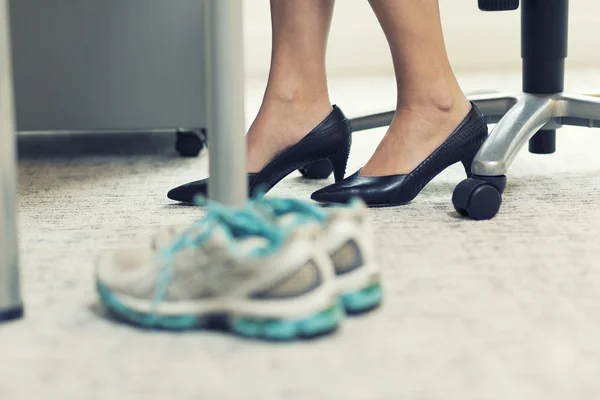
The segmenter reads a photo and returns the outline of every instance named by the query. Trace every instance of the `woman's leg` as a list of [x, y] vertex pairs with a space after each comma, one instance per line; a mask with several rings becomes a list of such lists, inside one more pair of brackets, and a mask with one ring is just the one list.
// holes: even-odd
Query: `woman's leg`
[[332, 110], [327, 87], [325, 60], [327, 41], [335, 0], [271, 0], [272, 40], [272, 52], [269, 79], [260, 110], [247, 135], [248, 153], [248, 172], [258, 172], [279, 152], [297, 142], [328, 115]]
[[396, 115], [384, 138], [371, 158], [361, 171], [361, 176], [378, 176], [409, 173], [436, 149], [460, 123], [470, 110], [470, 104], [461, 90], [450, 66], [445, 47], [441, 25], [438, 0], [403, 1], [393, 0], [369, 0], [371, 5], [383, 29], [391, 50], [397, 82], [397, 98]]

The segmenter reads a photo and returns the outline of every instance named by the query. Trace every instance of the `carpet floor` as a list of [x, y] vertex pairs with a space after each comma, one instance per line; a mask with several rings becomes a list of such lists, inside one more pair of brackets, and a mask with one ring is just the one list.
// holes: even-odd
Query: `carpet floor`
[[[0, 327], [0, 400], [61, 399], [194, 399], [264, 399], [318, 399], [571, 400], [600, 398], [600, 163], [596, 149], [600, 149], [599, 132], [578, 127], [559, 130], [557, 154], [539, 157], [523, 151], [512, 166], [501, 212], [493, 221], [475, 222], [460, 218], [451, 205], [451, 191], [464, 175], [459, 166], [451, 167], [430, 183], [413, 203], [402, 207], [372, 210], [379, 261], [383, 269], [385, 304], [370, 315], [349, 319], [338, 333], [318, 340], [288, 344], [273, 344], [244, 340], [218, 332], [190, 332], [179, 334], [143, 331], [112, 321], [98, 304], [94, 290], [93, 261], [98, 254], [121, 245], [146, 241], [150, 234], [166, 224], [190, 221], [202, 214], [198, 208], [176, 205], [164, 197], [170, 187], [207, 176], [207, 152], [196, 159], [178, 159], [173, 149], [173, 136], [161, 134], [106, 135], [21, 135], [20, 140], [20, 237], [22, 260], [22, 282], [27, 318]], [[336, 79], [332, 83], [332, 95], [350, 116], [383, 110], [395, 102], [393, 77]], [[461, 76], [465, 91], [493, 88], [518, 89], [519, 76], [510, 74]], [[386, 129], [356, 133], [348, 172], [356, 171], [369, 157]], [[330, 181], [307, 181], [294, 174], [275, 187], [272, 194], [304, 198]], [[576, 71], [569, 76], [569, 89], [585, 92], [600, 92], [600, 71]], [[263, 89], [259, 83], [248, 85], [248, 115], [255, 115]]]

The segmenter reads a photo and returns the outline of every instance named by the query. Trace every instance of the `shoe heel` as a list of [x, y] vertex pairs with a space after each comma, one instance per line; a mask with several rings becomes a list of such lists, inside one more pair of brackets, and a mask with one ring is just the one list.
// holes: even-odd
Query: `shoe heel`
[[472, 175], [472, 167], [473, 161], [479, 149], [477, 149], [477, 150], [461, 160], [462, 165], [463, 164], [467, 177], [471, 177]]
[[[488, 136], [488, 127], [483, 118], [480, 118], [479, 125], [479, 133], [478, 138], [476, 143], [472, 144], [465, 156], [461, 161], [464, 167], [468, 179], [473, 175], [472, 170], [472, 166], [474, 159], [482, 146], [485, 142]], [[473, 103], [473, 107], [477, 110], [477, 108]]]
[[336, 183], [344, 179], [345, 174], [347, 165], [348, 156], [342, 153], [338, 153], [333, 156], [329, 157], [330, 162], [333, 167], [333, 171], [335, 180]]
[[343, 143], [339, 146], [337, 152], [333, 155], [327, 158], [333, 167], [335, 182], [338, 182], [344, 179], [348, 160], [351, 147], [352, 138], [351, 134], [352, 132], [348, 121], [348, 131]]

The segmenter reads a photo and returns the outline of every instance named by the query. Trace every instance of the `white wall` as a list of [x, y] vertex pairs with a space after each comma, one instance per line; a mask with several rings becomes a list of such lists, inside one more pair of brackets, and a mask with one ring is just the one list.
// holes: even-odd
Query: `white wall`
[[[520, 12], [483, 13], [477, 9], [477, 0], [440, 0], [446, 43], [455, 70], [462, 72], [473, 70], [495, 70], [518, 69], [520, 65]], [[391, 73], [391, 60], [385, 39], [366, 0], [337, 0], [328, 53], [328, 67], [331, 74], [351, 74], [369, 71], [375, 73]], [[576, 0], [571, 2], [569, 66], [600, 67], [600, 0]], [[246, 68], [249, 76], [264, 76], [267, 72], [270, 54], [270, 21], [268, 0], [245, 0]], [[397, 0], [402, 1], [420, 1], [416, 0]]]

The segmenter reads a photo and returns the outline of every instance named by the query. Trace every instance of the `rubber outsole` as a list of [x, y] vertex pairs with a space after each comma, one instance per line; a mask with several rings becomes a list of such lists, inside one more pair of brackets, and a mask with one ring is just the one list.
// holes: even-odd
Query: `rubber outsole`
[[339, 327], [344, 314], [351, 315], [362, 314], [376, 308], [381, 304], [383, 297], [382, 289], [380, 283], [374, 283], [363, 289], [341, 295], [337, 304], [310, 316], [296, 319], [279, 319], [236, 317], [225, 315], [207, 315], [203, 316], [193, 315], [163, 316], [144, 313], [131, 309], [122, 303], [115, 294], [98, 282], [97, 289], [102, 300], [112, 314], [122, 321], [146, 328], [171, 330], [176, 331], [188, 330], [201, 328], [226, 330], [244, 337], [267, 340], [282, 341], [316, 337], [335, 331]]
[[210, 329], [218, 326], [241, 336], [251, 338], [278, 341], [286, 341], [316, 337], [335, 331], [338, 327], [343, 317], [343, 310], [340, 304], [333, 305], [315, 314], [301, 318], [293, 319], [267, 319], [229, 316], [225, 315], [207, 315], [203, 316], [195, 315], [162, 316], [143, 313], [133, 310], [124, 305], [111, 291], [102, 284], [98, 283], [97, 290], [103, 302], [114, 315], [123, 321], [146, 328], [154, 328], [178, 331], [202, 328]]
[[381, 303], [383, 299], [383, 292], [380, 283], [378, 282], [372, 284], [361, 290], [344, 294], [340, 296], [340, 301], [346, 313], [350, 315], [357, 314], [361, 314], [377, 308]]

